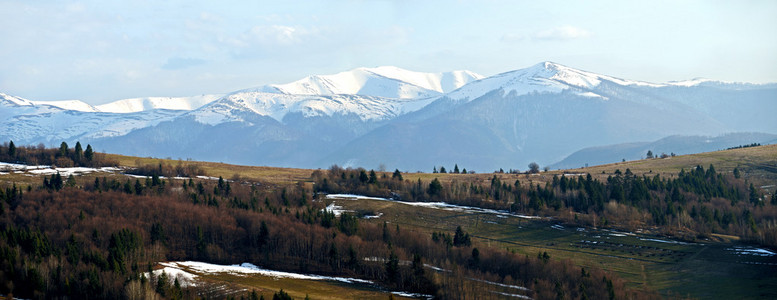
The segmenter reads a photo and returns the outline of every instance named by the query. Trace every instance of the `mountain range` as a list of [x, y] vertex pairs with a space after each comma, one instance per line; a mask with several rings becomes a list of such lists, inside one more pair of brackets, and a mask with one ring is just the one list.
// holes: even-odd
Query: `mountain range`
[[[312, 168], [324, 168], [334, 164], [375, 168], [380, 165], [406, 171], [429, 170], [434, 166], [452, 166], [456, 164], [469, 170], [525, 169], [529, 161], [556, 167], [619, 161], [624, 158], [632, 159], [647, 146], [646, 142], [673, 137], [654, 150], [679, 154], [716, 150], [741, 144], [773, 142], [777, 127], [777, 84], [731, 83], [700, 79], [679, 82], [653, 83], [623, 79], [580, 70], [550, 62], [543, 62], [530, 67], [486, 77], [467, 71], [424, 73], [394, 67], [360, 68], [335, 74], [310, 76], [288, 84], [274, 84], [219, 95], [173, 98], [135, 98], [94, 106], [78, 101], [33, 101], [0, 93], [0, 140], [13, 140], [17, 144], [58, 145], [61, 141], [91, 143], [97, 150], [131, 155], [182, 158], [244, 164]], [[627, 156], [601, 147], [623, 143], [640, 144]], [[703, 142], [726, 134], [718, 143]]]

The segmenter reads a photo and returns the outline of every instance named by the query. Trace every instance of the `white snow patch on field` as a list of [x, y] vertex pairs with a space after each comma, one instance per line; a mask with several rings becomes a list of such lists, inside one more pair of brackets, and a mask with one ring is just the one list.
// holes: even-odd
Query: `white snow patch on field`
[[192, 286], [196, 286], [196, 280], [198, 276], [187, 272], [180, 269], [174, 266], [170, 263], [160, 263], [160, 265], [166, 266], [162, 269], [153, 271], [154, 276], [157, 278], [163, 273], [165, 273], [171, 283], [175, 281], [176, 277], [178, 279], [179, 283], [182, 287]]
[[339, 217], [342, 213], [347, 212], [354, 212], [351, 210], [345, 210], [341, 207], [343, 206], [337, 206], [334, 202], [330, 204], [325, 208], [324, 207], [324, 211], [333, 213], [335, 215], [333, 216]]
[[366, 219], [369, 219], [380, 218], [383, 214], [384, 213], [379, 213], [376, 215], [366, 215], [362, 218]]
[[532, 298], [524, 295], [507, 293], [495, 291], [491, 291], [492, 293], [504, 296], [511, 297], [519, 298], [524, 299], [534, 299]]
[[34, 175], [42, 175], [46, 176], [55, 174], [59, 172], [61, 176], [66, 177], [72, 175], [76, 176], [81, 175], [98, 172], [114, 172], [120, 170], [119, 168], [111, 167], [94, 168], [78, 167], [60, 168], [44, 165], [36, 165], [32, 166], [28, 165], [0, 162], [0, 170], [17, 173], [28, 173]]
[[525, 287], [515, 285], [511, 285], [495, 282], [480, 279], [472, 278], [466, 278], [473, 281], [485, 283], [489, 284], [506, 288], [519, 289], [517, 290], [527, 291], [531, 291], [531, 290]]
[[0, 162], [0, 170], [9, 171], [24, 171], [28, 170], [45, 169], [50, 168], [50, 166], [42, 165], [32, 166], [21, 164], [8, 163], [4, 162]]
[[278, 278], [285, 278], [309, 280], [327, 280], [348, 283], [361, 283], [372, 284], [372, 281], [354, 278], [338, 277], [316, 275], [302, 274], [264, 269], [249, 263], [245, 263], [238, 265], [219, 265], [201, 262], [188, 261], [178, 262], [163, 263], [163, 265], [173, 267], [184, 267], [194, 271], [206, 274], [225, 273], [241, 276], [253, 275], [253, 274]]
[[472, 213], [484, 213], [493, 214], [499, 216], [508, 216], [529, 219], [539, 219], [542, 217], [534, 216], [530, 216], [512, 213], [508, 211], [502, 210], [487, 209], [483, 208], [457, 205], [443, 202], [413, 202], [399, 201], [383, 198], [371, 197], [349, 194], [331, 194], [326, 196], [327, 199], [358, 200], [368, 200], [389, 201], [402, 204], [407, 205], [452, 211]]
[[434, 297], [431, 295], [417, 293], [401, 292], [390, 292], [393, 294], [404, 297], [416, 298], [420, 298], [431, 299]]
[[731, 251], [738, 255], [750, 255], [766, 257], [777, 255], [777, 253], [774, 252], [766, 249], [761, 248], [749, 247], [734, 247], [732, 248], [728, 248], [725, 250]]
[[645, 241], [649, 241], [665, 243], [676, 244], [685, 245], [689, 245], [689, 243], [677, 241], [663, 240], [659, 239], [645, 238], [639, 238], [639, 240]]

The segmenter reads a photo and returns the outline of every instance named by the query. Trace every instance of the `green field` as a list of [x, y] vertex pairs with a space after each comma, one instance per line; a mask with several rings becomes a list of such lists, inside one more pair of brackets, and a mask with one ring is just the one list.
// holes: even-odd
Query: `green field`
[[368, 222], [399, 224], [403, 229], [429, 233], [436, 231], [453, 232], [458, 225], [473, 235], [475, 247], [496, 247], [532, 256], [546, 251], [552, 259], [568, 259], [581, 266], [594, 266], [616, 273], [627, 281], [631, 287], [657, 291], [666, 296], [689, 296], [695, 298], [777, 298], [777, 256], [765, 257], [750, 255], [737, 255], [729, 249], [735, 246], [747, 246], [735, 241], [703, 241], [695, 243], [686, 243], [655, 236], [648, 233], [625, 233], [599, 229], [570, 227], [551, 220], [525, 219], [517, 217], [501, 217], [493, 214], [458, 212], [407, 205], [396, 202], [364, 199], [356, 200], [338, 200], [326, 199], [328, 205], [333, 201], [344, 209], [353, 211], [359, 214], [382, 214], [380, 218], [364, 220]]

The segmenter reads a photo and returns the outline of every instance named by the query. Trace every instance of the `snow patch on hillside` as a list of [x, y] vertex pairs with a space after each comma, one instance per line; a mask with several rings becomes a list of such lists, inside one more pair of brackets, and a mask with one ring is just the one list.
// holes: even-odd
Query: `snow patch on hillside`
[[99, 172], [113, 173], [121, 170], [120, 168], [110, 167], [95, 168], [77, 167], [60, 168], [44, 165], [29, 165], [0, 162], [0, 170], [7, 174], [10, 172], [19, 173], [27, 173], [35, 175], [50, 175], [60, 173], [61, 176], [66, 177], [72, 175], [76, 176]]
[[525, 219], [539, 219], [542, 217], [536, 216], [532, 216], [517, 214], [504, 210], [487, 209], [478, 207], [465, 206], [450, 204], [443, 202], [414, 202], [400, 201], [383, 198], [360, 196], [362, 195], [344, 194], [331, 194], [326, 196], [327, 199], [340, 200], [370, 200], [389, 201], [401, 204], [413, 206], [424, 207], [443, 210], [470, 213], [486, 213], [499, 216], [524, 218]]
[[192, 261], [186, 261], [182, 262], [172, 262], [160, 263], [160, 265], [171, 268], [190, 270], [196, 273], [207, 274], [211, 274], [226, 273], [239, 276], [256, 275], [267, 276], [277, 278], [285, 278], [309, 280], [325, 280], [336, 281], [346, 283], [359, 283], [372, 284], [373, 282], [368, 280], [352, 278], [327, 276], [286, 272], [265, 269], [249, 263], [243, 263], [239, 265], [221, 265]]

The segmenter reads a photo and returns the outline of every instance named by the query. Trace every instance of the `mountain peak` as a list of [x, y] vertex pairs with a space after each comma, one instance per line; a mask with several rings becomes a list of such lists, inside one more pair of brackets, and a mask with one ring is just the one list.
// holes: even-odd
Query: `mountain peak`
[[470, 82], [483, 78], [481, 75], [468, 71], [458, 71], [435, 73], [416, 72], [393, 66], [381, 66], [373, 68], [362, 67], [330, 75], [311, 75], [300, 80], [285, 84], [272, 84], [259, 89], [264, 92], [300, 95], [320, 95], [359, 94], [357, 95], [404, 99], [433, 97], [456, 89]]

